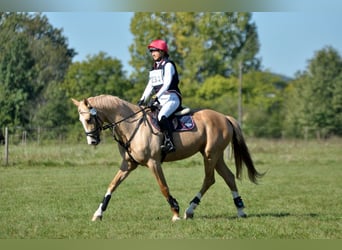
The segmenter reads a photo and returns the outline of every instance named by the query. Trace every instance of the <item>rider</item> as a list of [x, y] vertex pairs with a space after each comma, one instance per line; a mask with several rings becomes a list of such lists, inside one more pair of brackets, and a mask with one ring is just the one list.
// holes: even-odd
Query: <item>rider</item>
[[151, 99], [152, 103], [159, 103], [161, 107], [158, 116], [158, 122], [161, 129], [165, 136], [164, 145], [160, 146], [164, 152], [172, 152], [176, 150], [173, 142], [171, 125], [168, 119], [181, 105], [181, 93], [178, 86], [179, 80], [177, 70], [174, 62], [169, 59], [168, 48], [167, 43], [163, 40], [153, 40], [148, 46], [148, 48], [154, 61], [153, 67], [149, 74], [149, 81], [140, 100], [139, 99], [138, 105], [142, 105], [149, 97], [153, 92], [153, 95]]

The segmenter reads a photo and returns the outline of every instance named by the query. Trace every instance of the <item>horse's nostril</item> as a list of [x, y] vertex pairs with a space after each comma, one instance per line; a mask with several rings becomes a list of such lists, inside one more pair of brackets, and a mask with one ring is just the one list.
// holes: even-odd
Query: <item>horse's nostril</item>
[[92, 145], [98, 145], [100, 142], [101, 141], [100, 138], [95, 138], [97, 139], [93, 138], [93, 140], [91, 142]]

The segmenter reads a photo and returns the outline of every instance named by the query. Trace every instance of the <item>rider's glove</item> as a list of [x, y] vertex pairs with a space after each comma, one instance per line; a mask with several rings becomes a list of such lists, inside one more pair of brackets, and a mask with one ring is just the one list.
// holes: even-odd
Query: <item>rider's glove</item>
[[155, 107], [158, 103], [159, 105], [159, 102], [157, 96], [153, 95], [150, 100], [149, 105], [148, 103], [148, 107]]

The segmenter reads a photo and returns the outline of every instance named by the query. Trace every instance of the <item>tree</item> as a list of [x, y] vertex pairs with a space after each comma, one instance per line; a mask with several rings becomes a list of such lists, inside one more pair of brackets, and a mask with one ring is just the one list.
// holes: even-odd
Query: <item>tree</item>
[[2, 35], [4, 30], [1, 28], [0, 35], [0, 48], [1, 52], [0, 59], [0, 104], [1, 108], [0, 119], [0, 124], [10, 126], [12, 127], [20, 125], [28, 120], [24, 112], [21, 112], [30, 96], [32, 92], [32, 87], [31, 82], [36, 73], [34, 69], [34, 61], [31, 55], [28, 42], [22, 34], [13, 34], [5, 36]]
[[282, 136], [282, 129], [284, 92], [287, 85], [286, 79], [283, 78], [270, 72], [252, 71], [243, 76], [243, 111], [244, 129], [245, 133], [251, 135], [259, 137], [269, 137], [278, 138]]
[[[306, 137], [314, 133], [317, 138], [326, 137], [332, 134], [341, 135], [342, 117], [341, 119], [342, 96], [341, 86], [342, 84], [342, 59], [337, 50], [328, 46], [314, 53], [314, 57], [310, 59], [306, 70], [302, 74], [298, 74], [296, 78], [288, 92], [289, 96], [287, 103], [287, 124], [298, 123], [297, 127], [295, 131], [287, 131], [296, 135], [303, 133]], [[297, 103], [297, 107], [294, 107], [293, 103]], [[292, 114], [296, 110], [296, 115]]]
[[[273, 74], [269, 72], [251, 71], [244, 75], [243, 80], [243, 123], [243, 128], [245, 133], [252, 136], [263, 137], [282, 137], [283, 106], [284, 94], [287, 84], [287, 80], [278, 75]], [[209, 107], [223, 113], [237, 117], [238, 111], [238, 85], [239, 79], [235, 77], [226, 78], [222, 76], [208, 77], [192, 97], [188, 97], [187, 100], [193, 107]]]
[[191, 96], [206, 79], [218, 75], [225, 77], [236, 76], [238, 63], [242, 61], [245, 72], [250, 70], [259, 68], [259, 60], [255, 57], [259, 49], [258, 39], [255, 24], [251, 22], [251, 13], [199, 13], [177, 12], [175, 13], [136, 13], [131, 22], [131, 31], [134, 36], [134, 41], [130, 48], [132, 59], [130, 63], [135, 70], [133, 78], [139, 89], [142, 90], [147, 80], [147, 76], [151, 66], [151, 59], [146, 47], [154, 39], [163, 39], [168, 42], [171, 58], [176, 62], [181, 80], [183, 96], [186, 97]]
[[238, 95], [237, 89], [238, 83], [238, 79], [235, 77], [226, 78], [219, 75], [217, 75], [212, 77], [208, 77], [204, 82], [198, 89], [192, 97], [187, 97], [187, 102], [190, 103], [194, 107], [208, 107], [223, 113], [232, 115], [236, 117], [237, 113]]
[[334, 80], [333, 84], [334, 86], [334, 92], [333, 96], [331, 100], [331, 108], [334, 112], [334, 120], [333, 118], [334, 124], [331, 133], [341, 136], [342, 134], [342, 73], [340, 73]]
[[111, 57], [101, 51], [98, 55], [88, 56], [86, 61], [76, 62], [71, 65], [66, 75], [63, 85], [63, 90], [65, 91], [68, 98], [72, 98], [81, 99], [96, 95], [105, 94], [111, 94], [126, 99], [126, 91], [129, 87], [129, 83], [125, 76], [121, 62], [117, 59]]
[[296, 78], [292, 81], [289, 84], [285, 90], [285, 94], [284, 111], [284, 132], [286, 136], [298, 137], [302, 137], [305, 131], [304, 132], [305, 127], [306, 129], [305, 122], [307, 120], [305, 110], [305, 106], [308, 100], [304, 100], [308, 95], [305, 93], [306, 89], [305, 84], [311, 81], [307, 80], [307, 76], [302, 73], [298, 72]]
[[0, 101], [2, 108], [1, 116], [5, 116], [0, 122], [1, 127], [5, 125], [28, 126], [35, 123], [41, 108], [48, 102], [45, 93], [50, 84], [58, 84], [63, 80], [65, 73], [71, 62], [72, 58], [75, 54], [74, 50], [68, 48], [67, 40], [62, 34], [62, 30], [53, 28], [49, 23], [46, 17], [40, 14], [18, 13], [0, 13], [0, 88], [1, 92]]
[[79, 128], [79, 123], [76, 117], [74, 106], [69, 99], [74, 98], [80, 100], [93, 96], [104, 94], [109, 94], [117, 96], [126, 100], [130, 99], [129, 91], [132, 89], [130, 83], [127, 79], [121, 63], [118, 59], [112, 58], [102, 51], [97, 54], [92, 56], [88, 55], [85, 61], [79, 62], [74, 62], [69, 68], [59, 92], [56, 92], [55, 95], [61, 95], [66, 106], [63, 112], [67, 115], [69, 124], [69, 136], [73, 136], [73, 140], [79, 140], [84, 136]]

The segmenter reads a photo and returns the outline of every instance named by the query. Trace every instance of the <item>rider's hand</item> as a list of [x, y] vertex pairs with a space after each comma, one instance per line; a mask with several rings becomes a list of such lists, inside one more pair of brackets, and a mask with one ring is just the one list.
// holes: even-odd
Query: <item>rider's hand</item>
[[159, 102], [157, 96], [153, 95], [155, 96], [152, 96], [148, 105], [148, 107], [153, 107], [158, 104], [159, 104]]
[[158, 103], [159, 105], [159, 101], [157, 96], [155, 95], [153, 95], [151, 99], [154, 103]]
[[141, 106], [142, 104], [143, 106], [144, 100], [142, 99], [138, 101], [137, 105]]
[[154, 96], [152, 96], [148, 106], [150, 107], [155, 105], [159, 103], [158, 98], [155, 94]]

